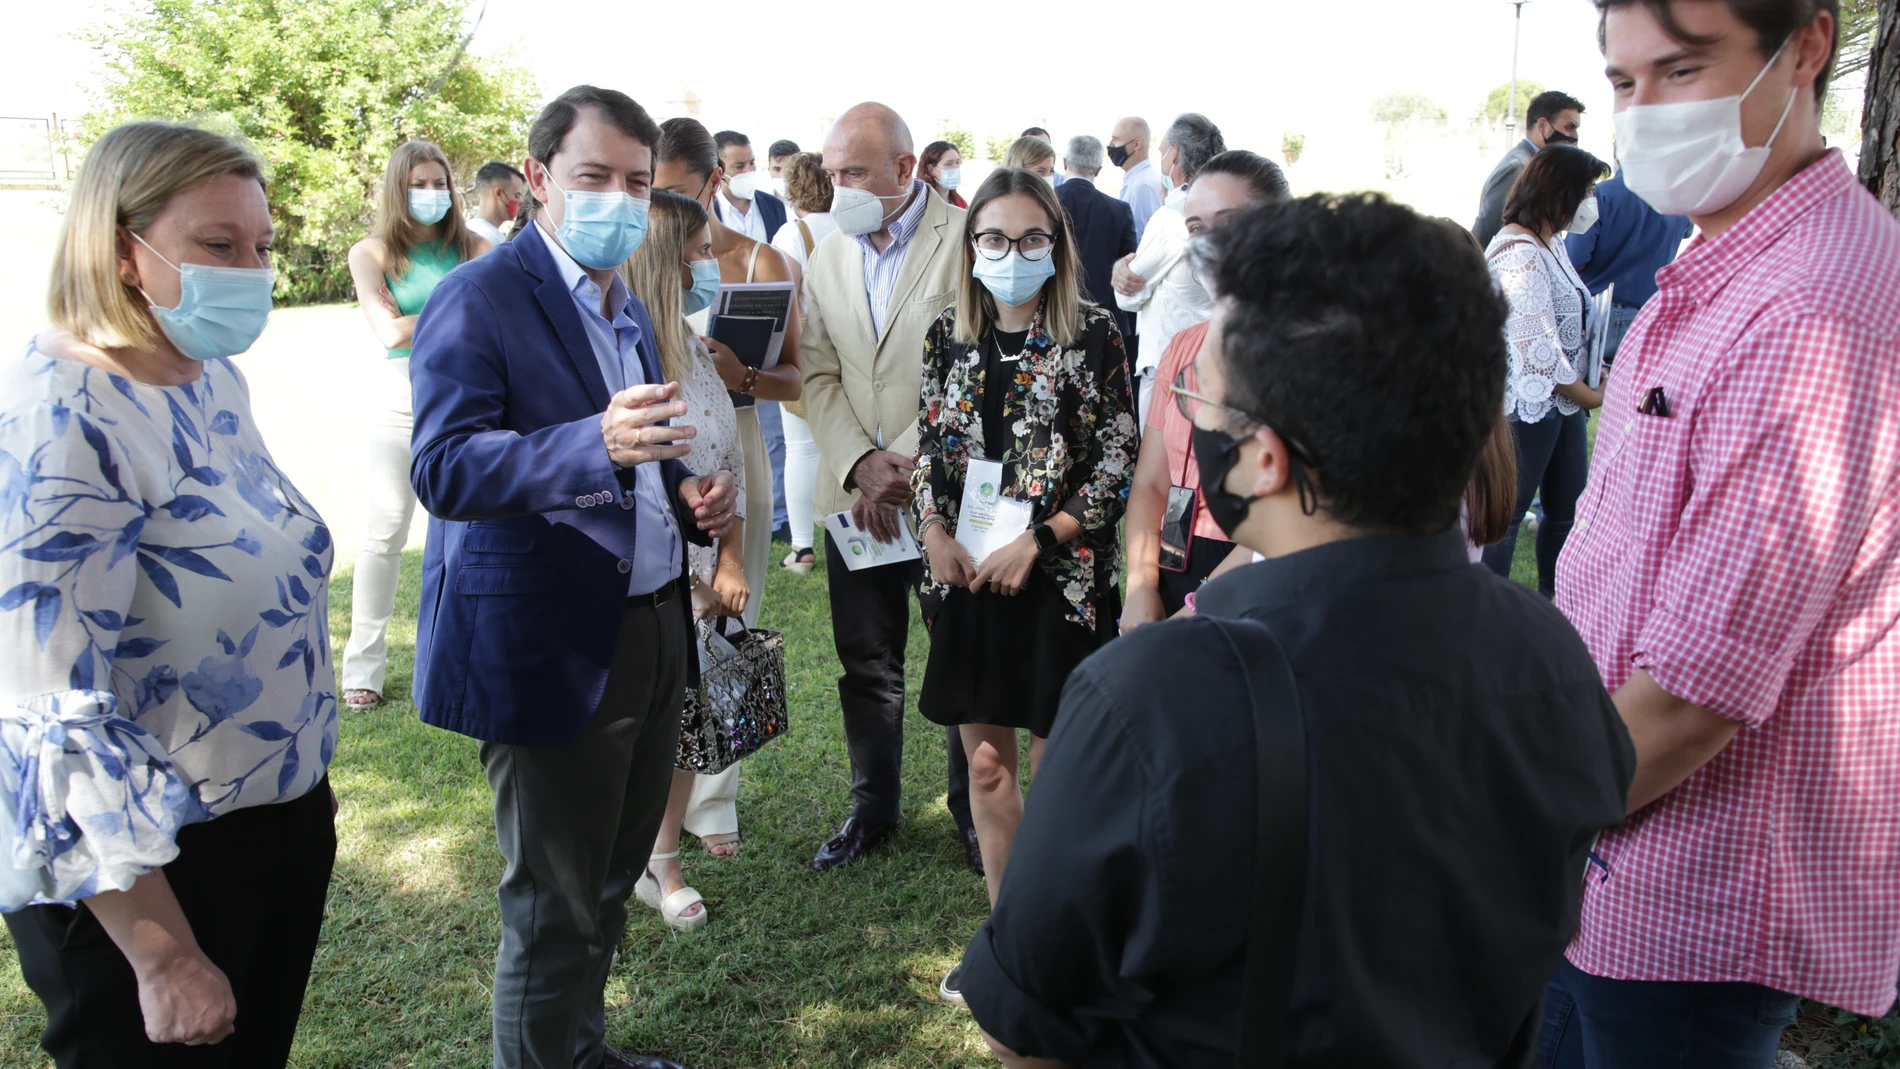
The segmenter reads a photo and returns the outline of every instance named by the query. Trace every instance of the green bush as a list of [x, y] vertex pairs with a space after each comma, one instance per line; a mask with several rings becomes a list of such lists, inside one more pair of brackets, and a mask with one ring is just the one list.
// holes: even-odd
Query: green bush
[[945, 130], [940, 134], [940, 139], [946, 141], [955, 146], [959, 155], [964, 158], [971, 159], [975, 158], [976, 152], [976, 140], [974, 134], [966, 129], [958, 127]]
[[531, 77], [510, 61], [464, 55], [464, 7], [456, 0], [139, 0], [93, 28], [86, 38], [104, 59], [108, 77], [95, 109], [82, 123], [88, 140], [123, 121], [148, 117], [192, 121], [249, 139], [270, 170], [269, 199], [277, 229], [278, 301], [295, 304], [347, 299], [352, 294], [345, 255], [371, 224], [374, 190], [393, 148], [416, 137], [442, 146], [465, 193], [477, 167], [491, 158], [518, 163], [525, 155], [525, 130], [542, 95]]

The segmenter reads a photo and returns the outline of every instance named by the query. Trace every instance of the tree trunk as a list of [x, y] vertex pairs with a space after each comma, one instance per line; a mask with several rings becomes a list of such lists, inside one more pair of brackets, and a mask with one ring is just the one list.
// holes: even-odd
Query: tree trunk
[[1878, 24], [1867, 69], [1863, 140], [1859, 176], [1864, 185], [1891, 211], [1900, 217], [1900, 0], [1880, 0]]

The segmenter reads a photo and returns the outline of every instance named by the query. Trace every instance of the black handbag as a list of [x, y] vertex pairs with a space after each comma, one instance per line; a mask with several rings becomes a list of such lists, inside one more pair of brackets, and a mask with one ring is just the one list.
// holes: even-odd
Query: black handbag
[[[682, 718], [676, 768], [707, 775], [719, 773], [789, 731], [788, 701], [783, 654], [784, 639], [780, 632], [739, 627], [732, 634], [723, 634], [712, 624], [702, 620], [696, 627], [697, 645], [708, 653], [702, 660], [699, 685], [688, 689]], [[712, 636], [724, 639], [732, 651], [725, 652]]]
[[1216, 623], [1241, 663], [1252, 702], [1255, 728], [1258, 802], [1253, 888], [1254, 900], [1244, 968], [1242, 1026], [1237, 1064], [1244, 1069], [1270, 1069], [1284, 1064], [1289, 1052], [1287, 1028], [1297, 964], [1307, 868], [1309, 801], [1304, 713], [1287, 656], [1268, 628], [1258, 622], [1207, 617]]

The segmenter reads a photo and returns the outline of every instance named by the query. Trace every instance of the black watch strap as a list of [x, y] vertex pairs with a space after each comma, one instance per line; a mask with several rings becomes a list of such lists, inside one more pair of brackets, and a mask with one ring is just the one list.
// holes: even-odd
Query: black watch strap
[[1037, 545], [1040, 552], [1047, 553], [1058, 547], [1059, 541], [1056, 534], [1051, 526], [1045, 523], [1040, 523], [1033, 526], [1032, 531]]

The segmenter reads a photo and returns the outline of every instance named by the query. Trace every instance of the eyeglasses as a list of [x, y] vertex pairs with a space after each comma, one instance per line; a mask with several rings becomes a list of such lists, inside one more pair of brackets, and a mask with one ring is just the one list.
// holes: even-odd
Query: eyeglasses
[[1263, 425], [1267, 422], [1242, 410], [1205, 396], [1197, 391], [1197, 362], [1190, 361], [1177, 375], [1169, 386], [1178, 410], [1190, 423], [1194, 423], [1201, 405], [1209, 406], [1233, 414], [1249, 425]]
[[978, 252], [988, 260], [1003, 260], [1014, 246], [1026, 260], [1039, 261], [1049, 256], [1055, 244], [1054, 235], [1039, 231], [1031, 231], [1018, 238], [1010, 238], [998, 230], [987, 230], [974, 235], [973, 243]]

